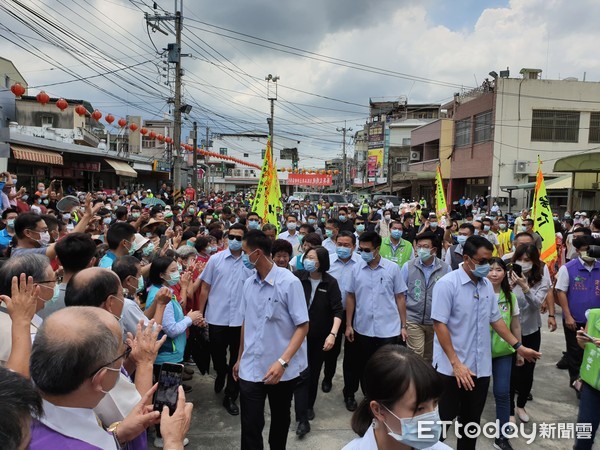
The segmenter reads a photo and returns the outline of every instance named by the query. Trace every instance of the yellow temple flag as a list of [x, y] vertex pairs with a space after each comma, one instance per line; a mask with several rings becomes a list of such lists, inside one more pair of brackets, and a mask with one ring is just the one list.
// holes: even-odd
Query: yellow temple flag
[[281, 199], [281, 194], [279, 182], [273, 161], [271, 143], [271, 138], [269, 137], [262, 167], [258, 186], [252, 206], [252, 210], [258, 214], [262, 219], [263, 224], [270, 223], [276, 226], [279, 232], [280, 225], [277, 216], [277, 208], [282, 208]]
[[533, 206], [532, 217], [534, 224], [533, 230], [539, 234], [542, 240], [542, 248], [540, 257], [545, 263], [549, 263], [557, 258], [556, 237], [552, 212], [550, 207], [550, 203], [548, 199], [542, 169], [541, 162], [538, 157], [538, 168], [537, 172]]
[[440, 166], [438, 164], [436, 172], [436, 181], [435, 179], [436, 189], [435, 199], [436, 203], [436, 213], [439, 220], [443, 217], [448, 213], [444, 191]]

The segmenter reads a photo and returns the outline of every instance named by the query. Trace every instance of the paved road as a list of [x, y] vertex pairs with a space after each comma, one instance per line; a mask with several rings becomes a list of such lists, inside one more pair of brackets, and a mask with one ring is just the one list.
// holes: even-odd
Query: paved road
[[[549, 333], [547, 329], [542, 330], [542, 347], [543, 357], [536, 367], [533, 391], [534, 400], [528, 404], [527, 409], [532, 421], [525, 425], [526, 432], [531, 433], [533, 427], [542, 423], [575, 423], [577, 415], [577, 401], [573, 390], [568, 387], [568, 372], [556, 369], [555, 364], [564, 348], [564, 339], [560, 322], [559, 329], [553, 333]], [[197, 372], [191, 382], [195, 390], [188, 397], [195, 405], [193, 421], [189, 435], [190, 443], [187, 450], [206, 449], [235, 449], [240, 447], [240, 430], [239, 417], [231, 417], [221, 405], [223, 393], [218, 395], [213, 392], [214, 375], [202, 376]], [[334, 382], [333, 390], [327, 394], [319, 392], [315, 408], [316, 418], [311, 423], [312, 431], [302, 440], [297, 439], [295, 432], [295, 423], [292, 411], [292, 423], [288, 440], [288, 448], [305, 450], [318, 449], [339, 449], [355, 437], [349, 425], [351, 414], [345, 409], [342, 397], [341, 356], [338, 369]], [[565, 449], [572, 448], [572, 440], [560, 439], [556, 433], [553, 439], [544, 439], [538, 436], [529, 446], [522, 437], [511, 441], [515, 449]], [[494, 400], [490, 388], [482, 422], [495, 421]], [[478, 449], [492, 449], [493, 440], [481, 437], [478, 441]], [[264, 437], [266, 447], [269, 423], [268, 404]], [[451, 435], [446, 443], [455, 448], [455, 438]], [[593, 449], [600, 450], [600, 446], [597, 442]]]

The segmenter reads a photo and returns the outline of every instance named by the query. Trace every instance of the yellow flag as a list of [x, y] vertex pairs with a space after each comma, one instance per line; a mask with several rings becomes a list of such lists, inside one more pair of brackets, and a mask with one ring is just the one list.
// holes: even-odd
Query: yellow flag
[[270, 223], [276, 226], [279, 232], [279, 222], [277, 218], [277, 207], [282, 208], [281, 199], [281, 194], [279, 182], [273, 162], [271, 144], [271, 140], [269, 136], [258, 186], [252, 206], [252, 211], [256, 212], [262, 219], [263, 223]]
[[532, 218], [534, 222], [534, 226], [533, 230], [539, 234], [542, 240], [542, 248], [540, 257], [545, 263], [549, 263], [557, 258], [556, 237], [552, 213], [547, 195], [544, 179], [541, 166], [541, 162], [538, 157], [538, 168], [537, 172], [533, 206]]
[[447, 212], [447, 208], [445, 196], [443, 187], [441, 171], [440, 167], [438, 164], [436, 174], [436, 193], [435, 197], [436, 203], [436, 213], [439, 220], [446, 216]]

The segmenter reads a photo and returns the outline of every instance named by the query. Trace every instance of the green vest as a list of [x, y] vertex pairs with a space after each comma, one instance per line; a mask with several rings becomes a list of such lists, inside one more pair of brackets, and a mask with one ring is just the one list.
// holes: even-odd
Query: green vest
[[397, 263], [399, 267], [402, 267], [410, 258], [413, 251], [413, 248], [410, 242], [402, 239], [399, 240], [399, 244], [395, 251], [392, 246], [390, 241], [390, 237], [385, 237], [387, 238], [383, 238], [380, 250], [381, 257], [385, 258], [393, 262]]
[[[580, 375], [583, 381], [584, 381], [596, 390], [600, 390], [600, 349], [590, 342], [587, 342], [585, 345], [582, 363], [580, 370]], [[594, 308], [589, 310], [588, 311], [587, 332], [591, 337], [600, 338], [600, 308]]]
[[[510, 355], [515, 352], [514, 348], [509, 344], [494, 331], [490, 326], [492, 350], [492, 358]], [[507, 300], [503, 291], [501, 291], [498, 300], [498, 307], [502, 317], [506, 325], [510, 330], [512, 319], [512, 313], [515, 307], [516, 301], [516, 297], [514, 293], [511, 293], [511, 297], [510, 302]]]
[[363, 204], [361, 211], [361, 214], [368, 214], [370, 212], [370, 208], [368, 204]]

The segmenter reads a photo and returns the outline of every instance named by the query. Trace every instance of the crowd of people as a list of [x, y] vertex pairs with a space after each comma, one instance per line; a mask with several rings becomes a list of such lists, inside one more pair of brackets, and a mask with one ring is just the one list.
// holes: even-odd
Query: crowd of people
[[[358, 436], [346, 449], [427, 448], [444, 449], [441, 421], [457, 420], [466, 427], [479, 424], [491, 381], [501, 431], [494, 439], [495, 449], [511, 449], [509, 425], [535, 420], [535, 411], [526, 410], [540, 353], [543, 321], [555, 332], [557, 303], [562, 311], [566, 352], [556, 366], [569, 370], [568, 384], [581, 399], [577, 422], [592, 424], [592, 439], [576, 439], [575, 449], [591, 449], [599, 421], [600, 386], [582, 375], [584, 348], [600, 347], [600, 330], [588, 325], [588, 315], [600, 306], [600, 264], [594, 256], [600, 234], [600, 220], [583, 212], [554, 218], [559, 257], [549, 265], [540, 260], [541, 240], [526, 209], [515, 220], [470, 201], [464, 216], [440, 217], [422, 201], [396, 207], [381, 200], [352, 206], [294, 200], [278, 211], [279, 223], [265, 223], [252, 208], [249, 195], [197, 192], [189, 186], [180, 196], [169, 189], [65, 194], [57, 180], [28, 197], [10, 173], [2, 191], [0, 293], [0, 441], [4, 448], [146, 449], [150, 441], [158, 448], [179, 449], [187, 445], [193, 405], [185, 400], [194, 387], [185, 381], [214, 369], [214, 389], [227, 413], [241, 418], [241, 449], [262, 449], [267, 397], [271, 413], [268, 445], [275, 450], [286, 448], [293, 399], [298, 439], [311, 432], [311, 422], [321, 420], [315, 405], [319, 392], [330, 393], [341, 354], [342, 381], [340, 402], [352, 413], [351, 426]], [[161, 369], [165, 362], [184, 366], [175, 410], [153, 411], [153, 398]], [[475, 449], [476, 439], [465, 433], [457, 441], [459, 449]], [[432, 432], [424, 437], [418, 422], [433, 421]]]

